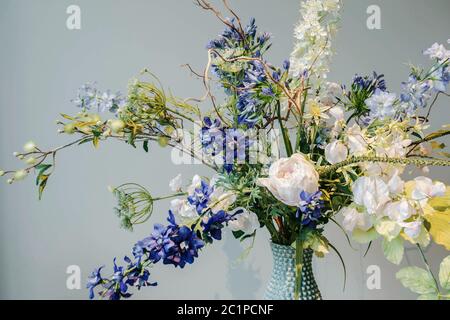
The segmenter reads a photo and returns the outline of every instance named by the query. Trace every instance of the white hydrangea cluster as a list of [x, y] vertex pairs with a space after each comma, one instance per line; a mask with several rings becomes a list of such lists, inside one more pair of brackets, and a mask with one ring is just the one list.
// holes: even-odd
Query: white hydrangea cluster
[[295, 29], [294, 34], [295, 41], [294, 48], [290, 58], [290, 71], [293, 76], [298, 76], [307, 71], [310, 76], [314, 76], [318, 78], [325, 78], [329, 70], [329, 62], [332, 54], [331, 39], [335, 33], [341, 5], [340, 0], [307, 0], [301, 2], [301, 6], [300, 13], [301, 17], [299, 22]]

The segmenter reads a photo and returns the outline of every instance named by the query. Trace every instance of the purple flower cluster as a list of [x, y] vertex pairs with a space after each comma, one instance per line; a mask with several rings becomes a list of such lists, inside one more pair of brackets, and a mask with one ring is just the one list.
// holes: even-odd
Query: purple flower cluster
[[116, 265], [116, 257], [113, 261], [113, 275], [108, 279], [102, 277], [101, 272], [103, 266], [93, 271], [91, 275], [88, 279], [87, 287], [89, 290], [89, 295], [90, 299], [94, 299], [94, 290], [97, 286], [101, 286], [102, 290], [98, 292], [100, 296], [113, 300], [118, 300], [122, 298], [128, 298], [133, 295], [127, 291], [129, 286], [135, 287], [139, 289], [146, 286], [155, 286], [158, 284], [149, 281], [150, 274], [145, 265], [145, 263], [141, 263], [140, 257], [134, 262], [129, 258], [125, 256], [124, 260], [128, 265], [125, 267]]
[[209, 217], [205, 217], [201, 224], [203, 231], [203, 235], [204, 239], [207, 243], [211, 243], [215, 240], [222, 240], [222, 229], [224, 228], [225, 224], [234, 219], [234, 215], [229, 214], [222, 210]]
[[224, 128], [219, 120], [213, 120], [205, 116], [200, 138], [204, 152], [214, 157], [218, 155], [222, 155], [223, 167], [226, 172], [230, 173], [233, 169], [235, 161], [244, 162], [247, 158], [250, 146], [255, 142], [248, 136], [244, 130], [235, 128]]
[[429, 101], [432, 96], [431, 83], [428, 81], [419, 81], [415, 75], [411, 75], [408, 81], [402, 83], [402, 92], [400, 96], [400, 99], [403, 104], [404, 111], [410, 115], [414, 113], [418, 108], [425, 108]]
[[382, 91], [386, 91], [387, 89], [385, 80], [383, 74], [379, 75], [375, 72], [374, 71], [372, 76], [361, 76], [357, 74], [353, 79], [352, 88], [358, 89], [359, 90], [363, 90], [371, 94], [372, 94], [378, 89]]
[[124, 259], [128, 266], [118, 266], [115, 258], [113, 262], [113, 275], [109, 278], [103, 278], [101, 274], [103, 266], [93, 271], [88, 280], [89, 298], [94, 299], [94, 288], [101, 287], [98, 295], [113, 300], [132, 297], [128, 291], [129, 287], [135, 287], [139, 290], [143, 286], [154, 286], [158, 284], [149, 281], [150, 274], [147, 266], [160, 262], [177, 267], [183, 268], [188, 264], [192, 264], [197, 257], [200, 249], [207, 243], [222, 239], [222, 228], [235, 217], [222, 210], [214, 213], [210, 210], [204, 211], [205, 206], [209, 203], [213, 188], [202, 182], [201, 188], [196, 189], [195, 194], [190, 196], [189, 201], [195, 204], [200, 213], [204, 216], [200, 224], [201, 231], [196, 232], [194, 227], [181, 226], [177, 224], [173, 214], [170, 210], [167, 220], [170, 223], [166, 226], [159, 224], [154, 225], [154, 230], [150, 236], [136, 243], [132, 251], [135, 261], [126, 256]]
[[323, 201], [321, 200], [322, 192], [318, 191], [314, 193], [309, 193], [305, 191], [302, 191], [299, 196], [300, 196], [300, 201], [297, 212], [297, 218], [299, 218], [303, 226], [315, 229], [317, 225], [322, 217]]
[[187, 264], [192, 264], [197, 256], [198, 258], [198, 251], [204, 246], [204, 242], [199, 238], [194, 230], [185, 226], [179, 226], [176, 222], [173, 214], [170, 210], [168, 219], [169, 225], [165, 227], [159, 224], [155, 224], [153, 233], [148, 237], [137, 243], [132, 250], [136, 258], [140, 258], [147, 256], [152, 263], [156, 263], [162, 260], [163, 264], [171, 264], [177, 267], [183, 268]]
[[205, 209], [210, 201], [210, 197], [214, 190], [215, 189], [206, 182], [202, 180], [199, 188], [195, 188], [194, 192], [190, 195], [187, 197], [189, 204], [195, 207], [198, 214], [202, 215]]
[[[277, 90], [268, 78], [269, 71], [273, 80], [278, 81], [281, 79], [281, 71], [271, 67], [268, 71], [260, 60], [253, 60], [243, 63], [243, 69], [232, 71], [217, 64], [212, 65], [213, 70], [220, 80], [228, 94], [237, 96], [237, 124], [245, 128], [252, 128], [262, 119], [265, 114], [265, 108], [273, 101], [277, 94]], [[206, 47], [219, 51], [230, 53], [236, 52], [230, 58], [237, 58], [240, 56], [244, 56], [257, 59], [262, 59], [262, 54], [270, 48], [270, 34], [266, 33], [257, 34], [257, 27], [255, 23], [255, 19], [251, 19], [250, 23], [241, 31], [235, 24], [235, 20], [229, 20], [230, 25], [219, 38], [211, 41]], [[289, 62], [285, 62], [283, 66], [286, 72], [289, 68]], [[214, 53], [215, 58], [220, 59], [219, 55]]]

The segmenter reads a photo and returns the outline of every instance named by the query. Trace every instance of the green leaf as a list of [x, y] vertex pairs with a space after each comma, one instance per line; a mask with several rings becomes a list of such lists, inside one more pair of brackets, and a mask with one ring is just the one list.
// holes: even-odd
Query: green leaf
[[40, 184], [42, 175], [50, 168], [53, 166], [49, 164], [41, 164], [35, 167], [38, 172], [36, 180], [36, 185], [38, 185]]
[[79, 142], [78, 145], [80, 145], [93, 141], [93, 138], [88, 138], [86, 139], [85, 139]]
[[92, 141], [95, 148], [98, 148], [99, 146], [99, 138], [95, 136]]
[[447, 256], [442, 262], [440, 266], [439, 277], [440, 283], [443, 289], [450, 290], [450, 256]]
[[409, 267], [401, 269], [396, 275], [396, 277], [402, 284], [402, 285], [414, 292], [422, 295], [433, 294], [431, 293], [437, 294], [438, 290], [436, 286], [432, 277], [429, 272], [423, 269], [416, 267]]
[[145, 140], [143, 143], [143, 147], [144, 151], [148, 153], [149, 152], [149, 148], [148, 146], [149, 144], [148, 140]]
[[39, 200], [43, 199], [42, 198], [42, 195], [44, 190], [46, 186], [48, 181], [49, 175], [42, 175], [41, 177], [41, 181], [39, 187]]
[[389, 261], [397, 265], [399, 265], [403, 258], [404, 252], [403, 240], [400, 236], [390, 241], [385, 240], [387, 239], [383, 239], [382, 246], [384, 254], [388, 261]]
[[379, 235], [374, 228], [371, 229], [367, 231], [364, 231], [360, 229], [354, 229], [353, 233], [352, 234], [352, 239], [356, 242], [362, 244], [367, 244], [376, 239], [380, 236]]
[[232, 231], [233, 236], [237, 239], [241, 238], [244, 234], [244, 232], [242, 231]]

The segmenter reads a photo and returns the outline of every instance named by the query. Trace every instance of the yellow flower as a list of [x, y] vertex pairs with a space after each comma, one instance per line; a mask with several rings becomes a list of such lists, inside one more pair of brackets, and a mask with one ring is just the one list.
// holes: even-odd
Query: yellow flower
[[308, 109], [307, 113], [304, 116], [305, 119], [311, 119], [317, 122], [321, 120], [325, 120], [329, 119], [329, 117], [326, 113], [330, 108], [325, 106], [315, 99], [312, 99], [307, 102]]

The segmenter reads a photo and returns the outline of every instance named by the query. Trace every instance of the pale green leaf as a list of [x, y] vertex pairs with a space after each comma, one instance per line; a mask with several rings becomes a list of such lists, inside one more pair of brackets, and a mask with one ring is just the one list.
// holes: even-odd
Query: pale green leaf
[[418, 298], [418, 300], [439, 300], [439, 296], [435, 293], [432, 293], [428, 294], [420, 295]]
[[352, 235], [352, 239], [356, 242], [362, 244], [366, 244], [371, 242], [379, 237], [379, 235], [374, 228], [371, 229], [367, 231], [364, 231], [360, 229], [356, 228], [353, 232]]
[[436, 294], [438, 291], [435, 284], [433, 279], [429, 272], [423, 269], [416, 267], [408, 267], [402, 269], [396, 274], [396, 278], [401, 282], [403, 286], [418, 294], [425, 295], [433, 293]]
[[440, 283], [443, 289], [450, 290], [450, 256], [447, 256], [442, 262], [440, 266], [439, 277]]
[[384, 254], [388, 261], [389, 261], [397, 265], [399, 265], [403, 258], [404, 253], [404, 249], [402, 237], [398, 237], [389, 242], [387, 239], [383, 239], [382, 246]]

